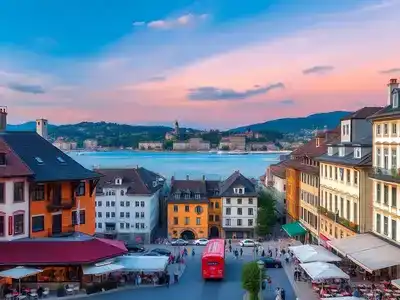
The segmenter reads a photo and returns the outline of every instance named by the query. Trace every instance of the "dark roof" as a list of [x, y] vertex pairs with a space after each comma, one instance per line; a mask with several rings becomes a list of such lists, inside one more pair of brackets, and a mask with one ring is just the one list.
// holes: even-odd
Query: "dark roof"
[[221, 181], [213, 180], [206, 180], [206, 184], [207, 196], [209, 197], [218, 196], [219, 194]]
[[[220, 196], [223, 197], [236, 197], [240, 196], [249, 197], [253, 197], [257, 196], [257, 193], [255, 184], [249, 179], [242, 175], [239, 171], [236, 171], [224, 181], [221, 183], [220, 188]], [[244, 187], [245, 190], [244, 193], [239, 195], [234, 193], [233, 189], [236, 187]]]
[[[392, 105], [387, 105], [389, 106], [384, 107], [372, 115], [367, 118], [373, 120], [373, 119], [386, 118], [390, 118], [394, 116], [396, 116], [400, 114], [400, 107], [395, 108], [394, 109]], [[392, 90], [392, 94], [396, 93], [400, 94], [400, 90], [399, 88], [395, 88]]]
[[85, 168], [69, 156], [59, 149], [54, 146], [35, 132], [19, 132], [1, 132], [0, 137], [26, 165], [34, 175], [34, 180], [38, 182], [61, 181], [90, 179], [99, 178], [101, 175]]
[[82, 234], [83, 238], [76, 236], [66, 239], [61, 238], [29, 239], [16, 240], [11, 242], [0, 242], [0, 265], [16, 266], [21, 265], [33, 265], [37, 266], [48, 265], [66, 265], [71, 264], [76, 265], [96, 263], [104, 260], [126, 254], [127, 250], [123, 242], [119, 241], [102, 239], [90, 237]]
[[354, 158], [354, 152], [352, 152], [347, 155], [343, 157], [336, 155], [328, 156], [330, 155], [325, 154], [317, 158], [316, 159], [316, 160], [324, 162], [329, 162], [331, 163], [345, 165], [350, 166], [354, 166], [367, 167], [372, 166], [372, 153], [369, 153], [365, 155], [359, 159]]
[[359, 119], [365, 119], [374, 114], [383, 108], [384, 107], [364, 107], [354, 112], [343, 118], [342, 119], [342, 120]]
[[[303, 156], [312, 157], [317, 157], [323, 154], [327, 151], [327, 145], [337, 141], [340, 139], [340, 129], [339, 132], [336, 130], [331, 130], [333, 131], [328, 131], [323, 133], [323, 137], [317, 136], [319, 137], [314, 138], [307, 143], [301, 146], [294, 150], [291, 154], [291, 156], [300, 157], [305, 157]], [[317, 148], [317, 138], [319, 141], [319, 145]]]
[[296, 160], [290, 160], [286, 161], [286, 167], [294, 169], [304, 173], [316, 175], [320, 174], [319, 173], [319, 167], [316, 166], [312, 166], [304, 164], [300, 161]]
[[[97, 195], [102, 193], [101, 189], [108, 187], [127, 187], [127, 195], [152, 195], [164, 186], [165, 179], [160, 175], [141, 167], [136, 168], [130, 168], [108, 169], [96, 169], [95, 171], [103, 175], [104, 175], [100, 180], [97, 186]], [[116, 185], [116, 181], [117, 177], [122, 179], [122, 185]]]
[[11, 177], [20, 177], [33, 176], [33, 173], [28, 167], [10, 148], [4, 141], [0, 139], [0, 153], [5, 155], [5, 165], [0, 167], [0, 178]]
[[[191, 179], [183, 180], [179, 180], [171, 179], [171, 188], [170, 193], [169, 202], [178, 203], [191, 203], [195, 202], [202, 203], [208, 202], [208, 196], [206, 184], [206, 180], [189, 180]], [[199, 195], [199, 198], [196, 198], [196, 195]]]
[[331, 143], [328, 144], [328, 146], [333, 146], [338, 147], [342, 146], [347, 147], [352, 147], [356, 146], [365, 147], [372, 147], [373, 140], [372, 135], [367, 135], [369, 136], [365, 136], [359, 139], [355, 142], [341, 142], [340, 139]]

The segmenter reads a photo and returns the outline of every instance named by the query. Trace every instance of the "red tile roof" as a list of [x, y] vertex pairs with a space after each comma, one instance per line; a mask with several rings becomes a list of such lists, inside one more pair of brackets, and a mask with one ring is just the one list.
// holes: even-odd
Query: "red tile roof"
[[288, 168], [292, 168], [300, 171], [304, 173], [316, 175], [320, 174], [319, 173], [319, 167], [307, 165], [300, 162], [301, 161], [293, 160], [289, 160], [287, 161], [286, 162], [286, 167]]
[[29, 168], [14, 152], [4, 141], [0, 139], [0, 153], [5, 154], [6, 165], [0, 167], [0, 178], [11, 177], [18, 177], [33, 176], [34, 174]]
[[287, 161], [281, 161], [280, 163], [272, 165], [270, 165], [270, 170], [271, 174], [280, 178], [285, 179], [286, 177], [286, 171]]
[[0, 265], [16, 266], [21, 265], [72, 265], [89, 264], [126, 254], [127, 250], [123, 243], [119, 241], [110, 241], [86, 236], [83, 240], [78, 237], [69, 239], [56, 238], [20, 240], [9, 242], [0, 242]]
[[[336, 141], [341, 138], [340, 137], [340, 129], [339, 131], [335, 129], [335, 130], [325, 132], [324, 137], [320, 137], [320, 135], [316, 138], [314, 138], [310, 141], [302, 146], [294, 150], [291, 154], [291, 156], [299, 157], [303, 156], [312, 157], [317, 157], [322, 155], [326, 153], [327, 151], [328, 146], [327, 145]], [[319, 145], [317, 148], [317, 139], [319, 140]]]

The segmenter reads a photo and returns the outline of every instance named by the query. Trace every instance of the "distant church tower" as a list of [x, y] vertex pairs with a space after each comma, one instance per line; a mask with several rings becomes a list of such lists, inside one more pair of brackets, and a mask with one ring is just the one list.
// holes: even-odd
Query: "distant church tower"
[[179, 138], [180, 129], [179, 128], [179, 124], [177, 120], [176, 120], [174, 124], [174, 133], [177, 138]]
[[44, 119], [37, 119], [36, 122], [36, 132], [45, 139], [49, 138], [48, 137], [48, 120]]

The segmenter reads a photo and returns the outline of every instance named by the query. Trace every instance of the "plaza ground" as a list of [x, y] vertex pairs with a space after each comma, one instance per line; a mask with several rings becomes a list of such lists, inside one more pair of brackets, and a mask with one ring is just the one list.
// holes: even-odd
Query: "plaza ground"
[[[242, 259], [236, 260], [231, 253], [228, 253], [226, 260], [226, 273], [224, 281], [204, 281], [201, 276], [201, 265], [200, 256], [203, 247], [194, 247], [196, 254], [193, 258], [190, 254], [186, 261], [186, 269], [178, 284], [171, 284], [170, 288], [165, 287], [143, 288], [116, 291], [111, 293], [97, 295], [90, 297], [100, 300], [111, 300], [117, 298], [123, 300], [133, 299], [137, 300], [184, 299], [198, 300], [202, 299], [213, 300], [242, 300], [245, 293], [241, 286], [241, 275], [243, 263], [253, 260], [252, 248], [245, 248]], [[276, 287], [283, 287], [286, 292], [286, 299], [291, 300], [296, 298], [295, 294], [283, 268], [281, 269], [268, 269], [268, 273], [272, 279], [272, 286], [270, 291], [264, 290], [264, 300], [275, 300], [274, 292]], [[154, 248], [171, 248], [161, 245], [150, 245]]]

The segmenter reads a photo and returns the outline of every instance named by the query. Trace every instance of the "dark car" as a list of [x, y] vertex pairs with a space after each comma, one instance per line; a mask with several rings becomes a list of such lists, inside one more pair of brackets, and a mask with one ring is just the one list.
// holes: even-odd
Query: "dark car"
[[150, 252], [158, 253], [159, 254], [165, 256], [169, 256], [171, 255], [171, 251], [167, 250], [168, 249], [158, 248], [154, 248], [156, 249], [152, 249]]
[[282, 264], [281, 261], [273, 258], [267, 257], [261, 259], [264, 263], [265, 268], [282, 268]]
[[142, 255], [144, 256], [164, 256], [156, 252], [147, 252]]
[[128, 251], [131, 252], [138, 253], [138, 252], [140, 253], [145, 251], [145, 249], [142, 245], [134, 243], [126, 243], [125, 245]]

